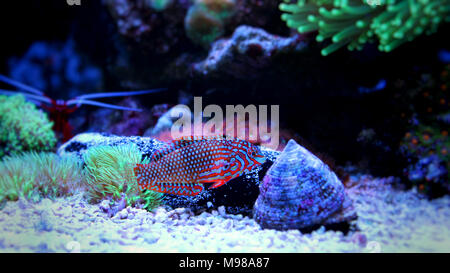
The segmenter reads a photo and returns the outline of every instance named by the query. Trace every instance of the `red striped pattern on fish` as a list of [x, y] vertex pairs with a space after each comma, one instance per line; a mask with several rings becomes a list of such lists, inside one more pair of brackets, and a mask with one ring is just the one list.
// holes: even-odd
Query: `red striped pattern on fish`
[[192, 196], [198, 195], [204, 188], [203, 183], [215, 183], [208, 188], [216, 188], [223, 185], [232, 179], [238, 177], [263, 163], [266, 160], [259, 147], [247, 141], [235, 138], [228, 138], [223, 136], [205, 137], [188, 136], [175, 140], [163, 148], [154, 153], [149, 164], [138, 164], [134, 169], [141, 190], [146, 189], [164, 193]]

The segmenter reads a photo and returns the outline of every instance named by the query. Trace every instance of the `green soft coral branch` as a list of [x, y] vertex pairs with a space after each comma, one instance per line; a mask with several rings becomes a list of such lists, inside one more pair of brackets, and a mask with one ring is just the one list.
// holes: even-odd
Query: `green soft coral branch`
[[86, 195], [88, 200], [92, 202], [98, 202], [104, 199], [110, 199], [113, 203], [118, 202], [124, 197], [128, 206], [133, 206], [138, 203], [142, 204], [144, 209], [151, 210], [163, 204], [163, 194], [149, 190], [141, 191], [138, 186], [137, 179], [134, 173], [134, 167], [138, 164], [148, 164], [150, 160], [146, 158], [142, 159], [142, 154], [135, 144], [129, 144], [128, 145], [112, 146], [101, 146], [90, 148], [84, 156], [84, 161], [86, 165], [86, 182], [87, 190]]
[[0, 201], [4, 199], [16, 201], [19, 197], [30, 199], [39, 199], [45, 197], [53, 198], [63, 196], [71, 195], [79, 191], [84, 183], [84, 173], [81, 162], [75, 157], [70, 156], [62, 157], [52, 153], [46, 153], [27, 152], [17, 155], [4, 157], [0, 162]]
[[350, 50], [361, 50], [366, 43], [379, 41], [379, 51], [389, 52], [406, 42], [411, 41], [418, 36], [424, 34], [433, 34], [441, 23], [450, 21], [450, 0], [380, 0], [375, 4], [375, 0], [370, 1], [371, 5], [361, 0], [299, 0], [296, 4], [288, 0], [278, 6], [283, 13], [281, 19], [285, 21], [288, 27], [295, 28], [298, 32], [303, 33], [318, 31], [316, 39], [319, 43], [331, 38], [332, 43], [321, 51], [322, 55], [326, 56], [345, 46]]

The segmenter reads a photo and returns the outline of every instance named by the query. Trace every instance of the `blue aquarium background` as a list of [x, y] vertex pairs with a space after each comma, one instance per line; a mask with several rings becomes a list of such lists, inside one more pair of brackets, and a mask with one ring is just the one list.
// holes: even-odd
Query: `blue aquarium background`
[[[450, 84], [450, 2], [446, 0], [413, 1], [401, 0], [362, 1], [358, 0], [108, 0], [52, 1], [25, 0], [3, 2], [1, 11], [0, 94], [0, 252], [283, 252], [450, 252], [449, 96]], [[183, 106], [192, 110], [200, 97], [203, 108], [212, 104], [224, 110], [229, 106], [259, 106], [277, 106], [278, 118], [269, 113], [269, 128], [278, 132], [276, 148], [264, 145], [261, 124], [243, 116], [243, 132], [260, 132], [255, 140], [225, 139], [221, 136], [198, 136], [174, 142], [171, 131]], [[208, 120], [205, 115], [199, 121], [204, 127]], [[260, 153], [265, 159], [260, 162], [255, 159]]]

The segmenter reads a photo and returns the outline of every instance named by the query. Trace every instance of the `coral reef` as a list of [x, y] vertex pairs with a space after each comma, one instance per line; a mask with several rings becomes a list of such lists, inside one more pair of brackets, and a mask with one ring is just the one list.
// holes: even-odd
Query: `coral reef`
[[67, 155], [75, 155], [83, 161], [85, 155], [90, 148], [100, 146], [118, 146], [128, 144], [136, 144], [142, 154], [142, 158], [151, 157], [152, 153], [167, 144], [149, 137], [129, 136], [131, 137], [121, 136], [117, 136], [105, 133], [83, 133], [75, 136], [70, 140], [59, 147], [57, 153], [62, 156]]
[[41, 90], [51, 97], [55, 98], [66, 99], [77, 96], [82, 93], [100, 91], [103, 86], [103, 74], [102, 70], [88, 61], [86, 57], [82, 55], [77, 51], [74, 40], [69, 39], [63, 43], [61, 42], [49, 42], [39, 41], [33, 43], [22, 57], [12, 57], [9, 61], [9, 73], [11, 78], [20, 82]]
[[281, 12], [278, 8], [278, 1], [268, 0], [235, 0], [236, 4], [235, 13], [230, 21], [227, 25], [227, 30], [234, 31], [239, 25], [248, 25], [263, 29], [269, 32], [281, 35], [289, 35], [289, 30], [281, 19]]
[[360, 49], [368, 42], [373, 42], [376, 37], [379, 42], [378, 50], [389, 52], [406, 42], [413, 41], [418, 35], [435, 33], [440, 23], [450, 21], [449, 8], [450, 1], [446, 0], [421, 1], [417, 0], [376, 0], [372, 1], [350, 0], [300, 0], [296, 3], [289, 3], [289, 0], [285, 0], [286, 3], [281, 3], [279, 7], [281, 11], [285, 12], [282, 17], [289, 27], [297, 29], [301, 33], [319, 31], [316, 41], [321, 42], [327, 39], [331, 39], [332, 43], [321, 51], [322, 55], [326, 56], [342, 47], [347, 46], [348, 50]]
[[435, 127], [421, 125], [421, 124], [406, 133], [400, 147], [404, 155], [408, 156], [412, 161], [405, 171], [406, 176], [414, 185], [418, 186], [419, 190], [428, 194], [431, 196], [440, 195], [439, 188], [443, 189], [450, 194], [450, 154], [450, 142], [447, 131], [436, 126]]
[[185, 18], [185, 25], [186, 35], [195, 43], [207, 47], [215, 40], [223, 34], [226, 21], [233, 15], [235, 6], [235, 0], [195, 0], [194, 4], [189, 9]]
[[448, 171], [448, 159], [445, 161], [441, 160], [438, 156], [434, 155], [429, 155], [431, 156], [421, 157], [416, 164], [408, 166], [406, 171], [408, 179], [414, 184], [417, 185], [419, 190], [428, 194], [432, 196], [436, 194], [437, 188], [445, 188], [446, 193], [450, 192], [449, 176]]
[[26, 152], [19, 155], [4, 157], [0, 163], [0, 201], [4, 199], [17, 201], [20, 198], [25, 198], [33, 201], [37, 201], [43, 198], [53, 198], [70, 195], [78, 192], [83, 188], [84, 180], [84, 173], [81, 162], [78, 158], [73, 156], [61, 157], [52, 153], [46, 153]]
[[147, 164], [150, 159], [142, 159], [142, 155], [137, 146], [133, 144], [128, 145], [112, 146], [99, 146], [90, 148], [84, 156], [84, 162], [86, 165], [86, 183], [87, 187], [86, 196], [90, 202], [99, 202], [100, 200], [107, 199], [113, 204], [117, 204], [123, 208], [127, 206], [136, 206], [150, 211], [162, 204], [162, 194], [148, 190], [140, 192], [133, 169], [137, 163]]
[[270, 34], [261, 29], [248, 26], [239, 26], [230, 38], [217, 41], [213, 44], [208, 56], [204, 61], [192, 64], [192, 73], [201, 76], [222, 75], [231, 75], [239, 79], [242, 79], [258, 75], [257, 71], [269, 66], [277, 55], [289, 52], [301, 51], [305, 45], [298, 36], [285, 38], [275, 35]]
[[[281, 230], [294, 229], [302, 229], [312, 227], [326, 223], [328, 219], [341, 209], [345, 199], [345, 195], [344, 186], [334, 173], [323, 162], [308, 151], [299, 145], [294, 140], [290, 140], [281, 154], [270, 168], [265, 176], [260, 188], [260, 194], [254, 205], [253, 216], [256, 221], [264, 228], [268, 228]], [[349, 214], [349, 219], [339, 219], [342, 220], [354, 220], [356, 216], [355, 212]]]
[[152, 51], [148, 53], [166, 54], [181, 41], [184, 35], [183, 20], [185, 14], [190, 4], [190, 1], [184, 0], [136, 0], [106, 0], [105, 3], [116, 23], [119, 33], [135, 44], [137, 43], [141, 47]]
[[173, 0], [147, 0], [146, 3], [149, 6], [153, 9], [159, 12], [164, 10], [171, 4]]
[[[120, 83], [122, 87], [137, 89], [150, 85], [172, 86], [180, 81], [192, 80], [192, 76], [201, 76], [201, 74], [192, 74], [191, 67], [205, 57], [206, 48], [195, 44], [188, 36], [193, 37], [194, 41], [209, 40], [203, 44], [208, 48], [212, 46], [208, 35], [202, 35], [202, 31], [210, 31], [214, 34], [214, 23], [219, 25], [218, 29], [222, 29], [220, 36], [212, 35], [213, 39], [228, 37], [241, 25], [247, 25], [279, 35], [289, 35], [289, 30], [280, 18], [280, 12], [277, 8], [277, 2], [270, 0], [210, 0], [206, 1], [178, 0], [173, 0], [161, 11], [155, 9], [147, 4], [148, 0], [109, 0], [103, 1], [112, 16], [112, 23], [118, 28], [113, 30], [111, 35], [113, 42], [103, 44], [115, 53], [108, 55], [108, 70]], [[201, 22], [192, 26], [184, 22], [191, 18]], [[93, 19], [92, 24], [105, 24], [99, 19]], [[98, 54], [92, 53], [94, 59]], [[194, 19], [192, 15], [197, 15]]]
[[140, 47], [158, 54], [168, 53], [176, 49], [180, 43], [189, 41], [207, 48], [215, 39], [232, 32], [240, 25], [251, 25], [255, 27], [263, 27], [271, 31], [287, 33], [286, 28], [280, 18], [280, 12], [275, 1], [267, 0], [195, 0], [191, 1], [185, 0], [139, 0], [135, 1], [125, 0], [106, 0], [105, 4], [109, 10], [118, 28], [119, 33]]
[[[70, 7], [63, 1], [53, 4], [31, 0], [26, 9], [15, 1], [4, 2], [4, 47], [0, 53], [0, 252], [317, 252], [450, 252], [450, 97], [450, 53], [445, 34], [450, 28], [450, 0], [118, 0], [82, 1], [81, 7]], [[246, 139], [250, 143], [234, 140], [229, 146], [218, 134]], [[213, 141], [197, 139], [199, 135], [216, 137]], [[196, 136], [174, 142], [181, 135]], [[181, 263], [170, 263], [166, 269], [175, 268]], [[209, 162], [208, 156], [219, 158], [219, 162]]]
[[0, 157], [24, 151], [48, 151], [52, 150], [57, 141], [54, 133], [52, 130], [52, 122], [49, 121], [45, 113], [39, 110], [31, 103], [26, 102], [22, 95], [16, 95], [11, 97], [0, 95]]
[[419, 190], [431, 197], [437, 197], [450, 192], [450, 140], [448, 136], [448, 127], [450, 123], [448, 119], [449, 111], [448, 112], [449, 101], [448, 88], [450, 84], [450, 67], [448, 64], [439, 76], [432, 74], [424, 74], [415, 87], [408, 90], [409, 103], [408, 108], [411, 113], [408, 119], [408, 123], [406, 131], [403, 138], [400, 143], [400, 150], [403, 156], [407, 158], [409, 163], [405, 169], [404, 174], [413, 185], [417, 186]]

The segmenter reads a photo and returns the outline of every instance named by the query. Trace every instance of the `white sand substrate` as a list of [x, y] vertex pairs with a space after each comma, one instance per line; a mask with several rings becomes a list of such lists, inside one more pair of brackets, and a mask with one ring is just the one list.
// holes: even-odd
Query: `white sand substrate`
[[450, 196], [429, 201], [413, 190], [406, 191], [394, 190], [391, 186], [393, 178], [377, 178], [361, 175], [351, 177], [347, 194], [352, 198], [359, 217], [353, 224], [357, 229], [345, 235], [339, 231], [326, 230], [321, 228], [308, 234], [303, 234], [297, 230], [279, 231], [267, 229], [263, 231], [253, 219], [239, 215], [226, 214], [224, 207], [195, 216], [188, 209], [180, 208], [168, 211], [164, 208], [158, 208], [152, 213], [130, 207], [126, 208], [111, 218], [104, 212], [107, 202], [94, 205], [86, 203], [81, 195], [53, 200], [46, 199], [34, 204], [22, 199], [15, 202], [8, 202], [0, 212], [0, 252], [251, 252], [255, 253], [266, 252], [450, 252]]

